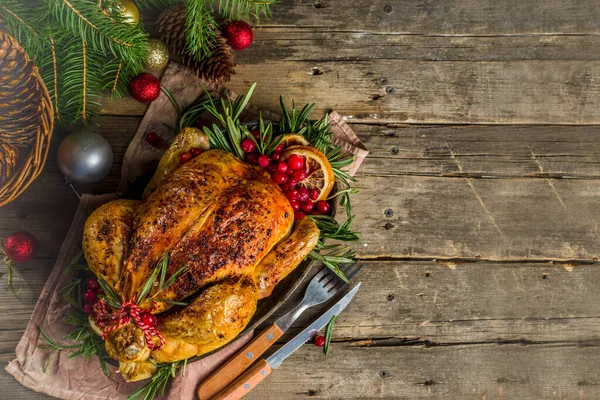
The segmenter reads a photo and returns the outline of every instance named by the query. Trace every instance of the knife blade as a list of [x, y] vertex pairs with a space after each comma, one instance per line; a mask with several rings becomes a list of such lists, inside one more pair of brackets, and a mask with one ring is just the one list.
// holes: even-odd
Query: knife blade
[[223, 390], [211, 399], [214, 400], [236, 400], [240, 399], [265, 378], [274, 369], [278, 368], [284, 360], [310, 340], [313, 332], [322, 329], [335, 316], [340, 314], [346, 307], [357, 292], [361, 284], [359, 283], [341, 299], [306, 328], [267, 359], [260, 360]]
[[333, 316], [339, 315], [346, 307], [350, 302], [360, 287], [361, 283], [359, 283], [327, 311], [311, 324], [266, 360], [269, 365], [274, 369], [278, 368], [285, 359], [304, 344], [311, 339], [312, 332], [316, 330], [317, 331], [326, 326]]

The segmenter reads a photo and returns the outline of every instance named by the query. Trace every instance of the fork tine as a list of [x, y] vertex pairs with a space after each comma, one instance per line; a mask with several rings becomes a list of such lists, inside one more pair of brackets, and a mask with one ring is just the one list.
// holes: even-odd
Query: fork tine
[[326, 289], [328, 293], [334, 293], [342, 287], [345, 283], [345, 282], [340, 279], [335, 279], [337, 280], [334, 280], [333, 284], [326, 287], [324, 288]]
[[359, 264], [353, 271], [347, 274], [346, 275], [349, 281], [351, 279], [363, 268], [364, 264]]
[[328, 274], [330, 268], [324, 267], [311, 279], [317, 279], [315, 280], [320, 281], [321, 279], [322, 278]]
[[354, 261], [354, 262], [348, 264], [344, 264], [339, 267], [340, 271], [341, 271], [345, 274], [351, 269], [358, 263], [358, 261]]
[[335, 280], [335, 276], [332, 272], [325, 277], [323, 278], [321, 282], [320, 282], [323, 287], [325, 287]]

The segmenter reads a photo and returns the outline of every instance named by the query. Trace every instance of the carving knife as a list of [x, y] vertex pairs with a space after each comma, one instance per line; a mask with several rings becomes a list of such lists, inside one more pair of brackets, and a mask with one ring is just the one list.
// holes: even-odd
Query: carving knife
[[214, 400], [236, 400], [240, 399], [244, 396], [275, 369], [278, 368], [285, 359], [305, 343], [310, 340], [313, 331], [321, 329], [326, 326], [333, 316], [340, 314], [350, 302], [360, 287], [360, 282], [340, 300], [305, 329], [267, 359], [262, 359], [251, 367], [223, 390], [211, 399]]

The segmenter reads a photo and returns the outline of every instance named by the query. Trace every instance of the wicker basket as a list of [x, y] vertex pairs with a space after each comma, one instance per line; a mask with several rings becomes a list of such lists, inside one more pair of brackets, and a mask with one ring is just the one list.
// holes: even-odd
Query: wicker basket
[[42, 80], [38, 70], [14, 37], [0, 30], [0, 206], [5, 205], [20, 195], [42, 171], [48, 152], [54, 124], [54, 111], [48, 90]]

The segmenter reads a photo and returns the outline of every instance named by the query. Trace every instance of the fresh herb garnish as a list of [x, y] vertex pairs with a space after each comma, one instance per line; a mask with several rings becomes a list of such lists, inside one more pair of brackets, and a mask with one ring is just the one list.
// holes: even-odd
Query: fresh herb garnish
[[327, 356], [328, 355], [331, 349], [330, 342], [331, 342], [333, 327], [335, 323], [337, 316], [338, 315], [334, 315], [329, 322], [326, 329], [325, 338], [324, 352]]
[[[175, 378], [177, 369], [180, 368], [181, 360], [176, 362], [161, 364], [157, 364], [157, 372], [152, 376], [148, 382], [134, 393], [126, 398], [129, 400], [151, 400], [155, 397], [159, 390], [161, 391], [161, 396], [164, 396], [167, 385], [171, 378]], [[183, 375], [185, 372], [185, 367], [187, 363], [187, 360], [185, 360], [182, 371]]]

